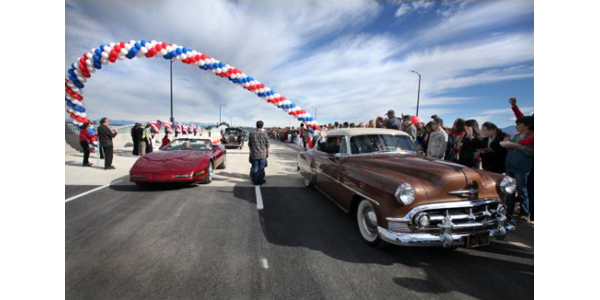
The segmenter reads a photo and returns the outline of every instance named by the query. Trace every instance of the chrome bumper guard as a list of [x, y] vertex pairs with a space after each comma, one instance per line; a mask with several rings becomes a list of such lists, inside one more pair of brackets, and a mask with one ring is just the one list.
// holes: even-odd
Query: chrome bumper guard
[[[514, 231], [516, 228], [514, 221], [510, 221], [503, 213], [496, 213], [496, 216], [488, 221], [487, 223], [491, 222], [496, 225], [492, 228], [478, 230], [475, 225], [473, 232], [453, 232], [453, 229], [460, 229], [465, 227], [458, 224], [454, 224], [450, 213], [447, 210], [443, 220], [437, 227], [439, 228], [439, 233], [425, 232], [400, 232], [394, 231], [378, 226], [378, 231], [380, 238], [389, 243], [402, 246], [441, 246], [445, 248], [456, 246], [465, 246], [468, 237], [472, 234], [488, 233], [491, 239], [495, 239], [499, 240], [504, 239], [509, 231]], [[388, 218], [389, 221], [410, 223], [410, 217], [408, 218]], [[497, 201], [487, 201], [484, 203], [478, 203], [475, 205], [491, 204]], [[407, 216], [414, 216], [415, 212], [410, 212]], [[417, 208], [416, 211], [423, 210], [423, 208]]]

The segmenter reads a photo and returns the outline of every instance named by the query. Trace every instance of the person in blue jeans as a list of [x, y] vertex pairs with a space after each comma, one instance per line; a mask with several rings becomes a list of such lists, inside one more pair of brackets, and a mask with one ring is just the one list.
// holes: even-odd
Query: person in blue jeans
[[532, 171], [534, 159], [534, 144], [523, 145], [519, 144], [519, 140], [530, 139], [534, 137], [534, 120], [532, 116], [527, 116], [516, 120], [516, 128], [519, 133], [511, 141], [511, 143], [504, 145], [507, 149], [506, 164], [506, 174], [516, 180], [517, 186], [516, 194], [507, 195], [507, 214], [511, 217], [514, 213], [514, 209], [517, 195], [520, 199], [520, 219], [528, 222], [530, 214], [529, 208], [528, 187], [529, 174]]
[[248, 141], [248, 145], [250, 150], [250, 155], [249, 159], [252, 164], [252, 169], [251, 176], [252, 180], [255, 185], [261, 185], [266, 183], [265, 176], [265, 168], [269, 150], [269, 138], [267, 134], [263, 128], [264, 124], [263, 121], [257, 121], [256, 126], [256, 130], [249, 133]]

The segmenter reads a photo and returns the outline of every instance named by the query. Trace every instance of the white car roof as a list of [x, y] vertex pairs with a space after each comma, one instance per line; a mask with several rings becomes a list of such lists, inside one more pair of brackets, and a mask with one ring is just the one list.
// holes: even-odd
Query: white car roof
[[328, 136], [348, 136], [369, 135], [377, 134], [388, 135], [409, 135], [401, 130], [390, 129], [376, 128], [345, 128], [347, 129], [342, 129], [328, 130], [327, 133]]

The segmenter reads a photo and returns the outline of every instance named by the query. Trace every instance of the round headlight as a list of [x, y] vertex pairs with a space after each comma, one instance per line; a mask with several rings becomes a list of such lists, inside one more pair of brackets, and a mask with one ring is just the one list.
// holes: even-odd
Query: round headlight
[[407, 205], [413, 202], [415, 198], [416, 193], [414, 188], [411, 184], [407, 183], [402, 183], [397, 189], [395, 193], [395, 196], [399, 202], [405, 205]]
[[506, 194], [513, 194], [516, 190], [516, 181], [514, 178], [507, 176], [503, 178], [500, 183], [500, 190]]
[[423, 214], [417, 217], [417, 224], [419, 228], [424, 228], [429, 227], [430, 223], [430, 218], [427, 214]]

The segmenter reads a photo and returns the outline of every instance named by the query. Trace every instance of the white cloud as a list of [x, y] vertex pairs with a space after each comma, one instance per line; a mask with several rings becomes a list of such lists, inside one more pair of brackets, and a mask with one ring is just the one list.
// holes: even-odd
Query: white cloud
[[395, 17], [400, 17], [404, 15], [410, 11], [411, 7], [410, 5], [403, 3], [402, 3], [397, 10], [395, 14]]
[[429, 28], [423, 31], [418, 41], [422, 43], [440, 43], [458, 36], [467, 34], [471, 32], [495, 28], [509, 24], [525, 17], [533, 15], [534, 8], [533, 1], [482, 1], [463, 9], [465, 2], [459, 6], [446, 10], [452, 14], [446, 14], [447, 18], [442, 19], [434, 28]]
[[[391, 108], [398, 113], [415, 113], [418, 76], [407, 71], [413, 69], [423, 74], [419, 115], [427, 117], [435, 113], [452, 115], [460, 112], [459, 105], [483, 100], [476, 97], [448, 97], [443, 94], [457, 88], [512, 79], [533, 77], [533, 68], [528, 65], [533, 59], [533, 33], [504, 33], [492, 37], [442, 46], [415, 48], [417, 42], [422, 44], [423, 40], [400, 40], [392, 34], [359, 34], [361, 27], [376, 19], [381, 11], [381, 5], [371, 1], [305, 1], [301, 2], [245, 1], [234, 2], [216, 1], [140, 2], [67, 2], [66, 39], [66, 67], [83, 52], [104, 42], [145, 38], [177, 43], [213, 56], [240, 69], [294, 101], [312, 114], [317, 106], [319, 122], [342, 121], [360, 122], [375, 118]], [[121, 62], [95, 73], [84, 92], [86, 106], [93, 120], [106, 115], [113, 119], [144, 121], [157, 118], [169, 119], [169, 63], [163, 59], [149, 60], [144, 58]], [[233, 84], [208, 72], [176, 62], [174, 66], [174, 105], [175, 119], [184, 121], [217, 122], [220, 103], [225, 103], [223, 119], [228, 121], [233, 115], [235, 124], [252, 125], [256, 119], [262, 119], [269, 125], [287, 126], [290, 118], [279, 109]], [[449, 34], [457, 34], [442, 23], [423, 30], [424, 35], [431, 39], [440, 30]], [[433, 2], [409, 2], [412, 9], [432, 9]], [[493, 3], [465, 6], [468, 10]], [[469, 31], [470, 26], [462, 25], [460, 32]], [[458, 9], [453, 18], [467, 12]]]
[[394, 4], [399, 5], [398, 9], [396, 10], [395, 17], [400, 17], [412, 11], [426, 11], [433, 7], [434, 3], [433, 1], [429, 1], [424, 0], [420, 1], [395, 1]]

